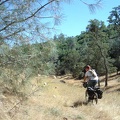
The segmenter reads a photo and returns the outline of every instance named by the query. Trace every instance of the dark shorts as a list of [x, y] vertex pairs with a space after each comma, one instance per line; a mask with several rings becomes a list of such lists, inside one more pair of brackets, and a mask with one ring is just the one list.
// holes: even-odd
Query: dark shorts
[[98, 82], [98, 80], [89, 80], [88, 83], [88, 87], [95, 87]]

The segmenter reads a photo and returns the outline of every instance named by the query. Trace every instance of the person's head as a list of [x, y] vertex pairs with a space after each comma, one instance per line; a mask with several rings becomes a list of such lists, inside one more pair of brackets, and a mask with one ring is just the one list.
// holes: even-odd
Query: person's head
[[86, 71], [90, 70], [91, 68], [88, 64], [85, 68]]

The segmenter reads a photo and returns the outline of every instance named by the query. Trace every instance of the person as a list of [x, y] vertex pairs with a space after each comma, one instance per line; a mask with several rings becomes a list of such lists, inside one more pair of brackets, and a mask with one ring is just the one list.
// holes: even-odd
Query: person
[[98, 77], [96, 72], [94, 71], [96, 70], [91, 69], [91, 68], [88, 64], [85, 68], [86, 73], [85, 74], [84, 78], [84, 82], [87, 82], [87, 87], [93, 87], [94, 88], [98, 82]]

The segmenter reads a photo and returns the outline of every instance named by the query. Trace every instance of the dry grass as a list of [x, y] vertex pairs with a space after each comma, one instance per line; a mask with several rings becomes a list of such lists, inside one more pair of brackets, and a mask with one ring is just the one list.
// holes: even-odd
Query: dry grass
[[[82, 86], [82, 85], [81, 81], [77, 80], [73, 80], [70, 76], [57, 77], [56, 79], [53, 77], [43, 77], [39, 76], [35, 78], [32, 78], [31, 82], [32, 83], [28, 85], [26, 92], [27, 90], [27, 94], [31, 94], [30, 95], [27, 100], [22, 101], [21, 103], [17, 105], [11, 110], [10, 110], [15, 104], [19, 102], [19, 99], [14, 96], [6, 95], [0, 96], [0, 109], [0, 120], [119, 120], [120, 118], [120, 90], [119, 92], [120, 87], [120, 83], [118, 79], [120, 79], [120, 76], [116, 76], [110, 77], [109, 86], [110, 87], [104, 88], [103, 85], [104, 87], [104, 82], [101, 83], [102, 87], [103, 91], [105, 89], [103, 98], [99, 100], [97, 105], [85, 105], [84, 102], [85, 101], [84, 94], [85, 90]], [[29, 93], [33, 92], [33, 94]]]

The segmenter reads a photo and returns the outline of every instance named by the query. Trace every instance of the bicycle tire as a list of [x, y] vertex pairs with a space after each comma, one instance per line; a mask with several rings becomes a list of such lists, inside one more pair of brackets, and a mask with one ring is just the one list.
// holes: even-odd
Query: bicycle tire
[[93, 100], [92, 98], [91, 100], [88, 94], [87, 89], [85, 92], [85, 100], [87, 104], [91, 102], [92, 103], [94, 104], [95, 102], [97, 105], [98, 101], [98, 96], [96, 92], [94, 92], [93, 96]]
[[90, 101], [89, 96], [87, 90], [85, 92], [85, 102], [88, 104]]
[[94, 92], [94, 96], [93, 103], [94, 105], [94, 101], [97, 105], [98, 101], [98, 96], [96, 92]]

